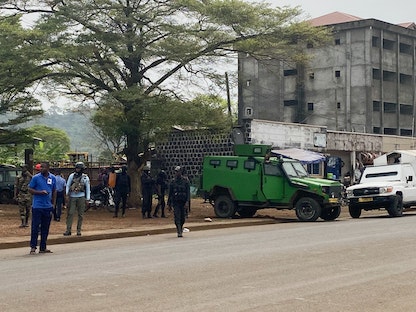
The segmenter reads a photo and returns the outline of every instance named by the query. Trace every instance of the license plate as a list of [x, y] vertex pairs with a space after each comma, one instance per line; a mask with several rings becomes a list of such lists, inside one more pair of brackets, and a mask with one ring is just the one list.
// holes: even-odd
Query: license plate
[[329, 198], [328, 202], [329, 200], [329, 203], [337, 203], [338, 202], [338, 198]]
[[360, 198], [359, 197], [358, 202], [369, 202], [373, 201], [373, 198], [369, 197], [365, 198], [364, 196], [364, 198]]

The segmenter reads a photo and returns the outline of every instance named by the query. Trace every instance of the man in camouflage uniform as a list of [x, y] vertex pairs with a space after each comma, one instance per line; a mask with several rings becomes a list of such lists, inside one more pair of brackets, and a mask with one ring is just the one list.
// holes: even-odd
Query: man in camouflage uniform
[[22, 174], [16, 178], [16, 184], [14, 190], [14, 196], [17, 201], [19, 207], [19, 211], [21, 220], [20, 228], [28, 227], [28, 219], [29, 219], [32, 202], [31, 195], [28, 190], [28, 185], [32, 178], [32, 174], [28, 171], [28, 167], [25, 163], [22, 167]]

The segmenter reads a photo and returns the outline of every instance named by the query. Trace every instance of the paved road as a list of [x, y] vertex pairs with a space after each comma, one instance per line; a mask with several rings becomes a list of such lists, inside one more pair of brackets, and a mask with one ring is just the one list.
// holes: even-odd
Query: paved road
[[416, 284], [416, 215], [407, 215], [401, 218], [376, 217], [342, 220], [332, 222], [292, 223], [192, 232], [186, 234], [183, 239], [178, 239], [171, 234], [59, 245], [52, 246], [54, 253], [47, 255], [27, 255], [28, 248], [0, 250], [0, 311], [26, 311], [31, 310], [52, 311], [240, 311], [416, 311], [416, 301], [414, 291]]

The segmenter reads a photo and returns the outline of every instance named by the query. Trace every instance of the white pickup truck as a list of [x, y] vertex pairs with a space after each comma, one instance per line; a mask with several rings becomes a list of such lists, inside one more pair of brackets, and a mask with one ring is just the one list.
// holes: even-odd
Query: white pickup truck
[[391, 217], [396, 217], [401, 216], [403, 211], [403, 207], [406, 208], [416, 204], [416, 176], [414, 168], [410, 163], [395, 163], [388, 165], [379, 165], [366, 167], [361, 177], [359, 184], [354, 185], [347, 188], [347, 196], [350, 216], [353, 218], [359, 218], [362, 210], [369, 210], [385, 208]]

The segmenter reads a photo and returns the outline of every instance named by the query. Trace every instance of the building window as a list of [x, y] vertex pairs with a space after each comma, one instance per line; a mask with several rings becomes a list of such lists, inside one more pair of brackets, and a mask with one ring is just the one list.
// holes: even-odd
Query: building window
[[313, 80], [315, 77], [314, 78], [314, 73], [312, 72], [313, 73], [309, 73], [309, 79]]
[[387, 50], [394, 50], [395, 46], [395, 42], [391, 40], [385, 39], [383, 39], [383, 48]]
[[400, 83], [406, 85], [411, 85], [412, 83], [412, 77], [411, 75], [401, 74], [400, 75]]
[[342, 75], [341, 74], [339, 70], [336, 70], [335, 73], [335, 77], [338, 78]]
[[373, 112], [378, 111], [380, 111], [380, 101], [373, 101]]
[[338, 38], [337, 37], [334, 41], [335, 45], [340, 45], [341, 44], [341, 40]]
[[396, 103], [384, 102], [384, 113], [396, 113], [397, 111], [397, 105]]
[[288, 76], [297, 75], [297, 70], [295, 69], [290, 69], [288, 70], [284, 70], [284, 76]]
[[375, 47], [379, 47], [379, 41], [380, 43], [379, 37], [373, 36], [372, 39], [372, 46]]
[[383, 71], [383, 80], [386, 81], [395, 82], [396, 80], [396, 74], [395, 72], [387, 71]]
[[412, 53], [412, 47], [409, 45], [408, 44], [400, 43], [399, 47], [400, 53], [408, 54], [411, 55]]
[[397, 129], [395, 128], [384, 128], [384, 134], [389, 135], [397, 135]]
[[400, 129], [400, 135], [403, 136], [407, 136], [411, 137], [412, 135], [412, 130], [410, 129]]
[[373, 133], [376, 134], [380, 134], [381, 129], [379, 128], [381, 127], [373, 127]]
[[381, 73], [380, 69], [374, 68], [373, 69], [373, 79], [376, 80], [380, 80], [381, 78]]
[[412, 115], [413, 113], [413, 107], [412, 105], [400, 104], [400, 114], [405, 115]]
[[308, 111], [313, 111], [314, 109], [314, 103], [307, 103], [308, 107]]
[[341, 109], [341, 103], [339, 102], [337, 102], [337, 109]]
[[294, 106], [298, 105], [298, 101], [296, 100], [285, 100], [284, 102], [284, 106]]

